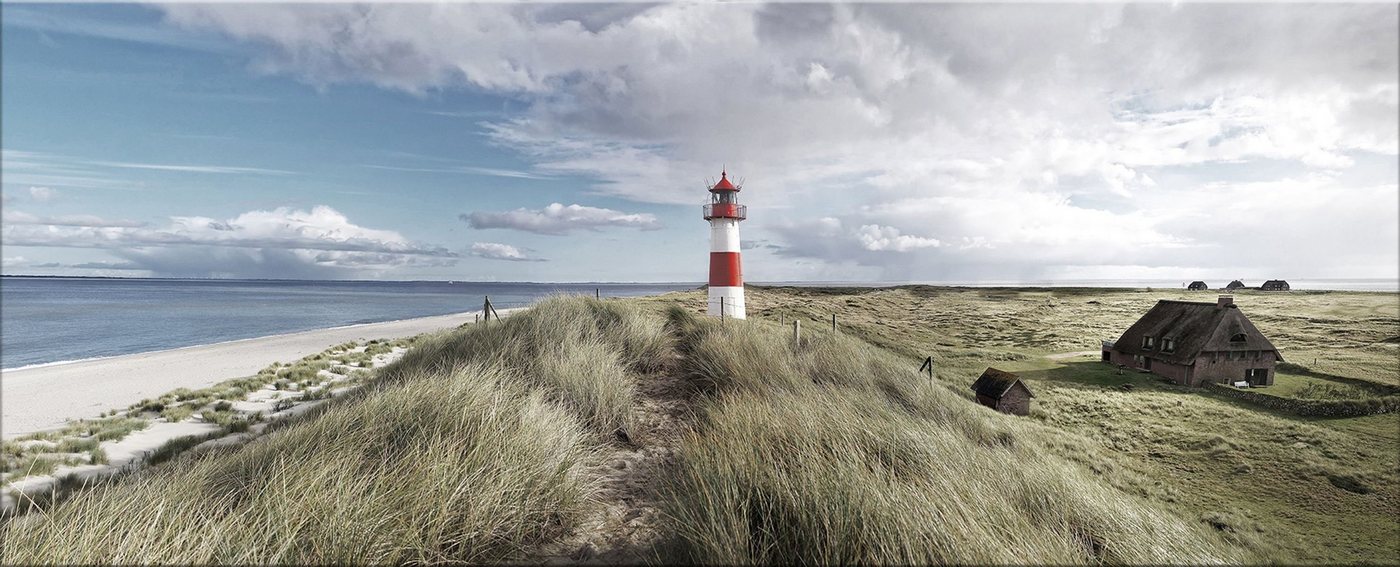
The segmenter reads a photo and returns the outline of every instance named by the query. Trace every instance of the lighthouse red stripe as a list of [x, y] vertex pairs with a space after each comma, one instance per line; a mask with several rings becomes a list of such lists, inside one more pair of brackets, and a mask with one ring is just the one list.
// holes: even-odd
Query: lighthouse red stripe
[[711, 252], [710, 257], [709, 286], [738, 286], [742, 285], [740, 253], [736, 252]]

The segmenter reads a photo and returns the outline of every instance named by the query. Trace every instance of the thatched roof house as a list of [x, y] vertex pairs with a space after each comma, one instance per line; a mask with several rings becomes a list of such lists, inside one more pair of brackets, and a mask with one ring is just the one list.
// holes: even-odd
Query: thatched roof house
[[1188, 286], [1187, 289], [1193, 291], [1200, 291], [1209, 289], [1208, 285], [1203, 281], [1192, 281]]
[[1284, 280], [1268, 280], [1259, 288], [1263, 291], [1289, 291], [1291, 286]]
[[1233, 291], [1246, 288], [1247, 287], [1244, 283], [1239, 280], [1232, 280], [1224, 289], [1228, 291]]
[[1111, 346], [1105, 345], [1105, 359], [1126, 366], [1140, 368], [1170, 378], [1182, 385], [1200, 385], [1207, 381], [1230, 382], [1246, 380], [1255, 385], [1272, 385], [1274, 364], [1282, 359], [1275, 347], [1236, 306], [1231, 297], [1220, 297], [1216, 303], [1161, 300], [1135, 323]]
[[1019, 415], [1027, 415], [1029, 411], [1030, 399], [1034, 396], [1017, 375], [1012, 373], [989, 367], [982, 374], [970, 387], [975, 391], [977, 402], [1001, 412]]

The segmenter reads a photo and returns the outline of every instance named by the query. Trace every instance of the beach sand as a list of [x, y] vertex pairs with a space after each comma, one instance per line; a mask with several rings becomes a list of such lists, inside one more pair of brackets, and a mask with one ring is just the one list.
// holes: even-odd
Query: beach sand
[[0, 405], [3, 409], [0, 431], [5, 439], [64, 425], [66, 420], [95, 417], [108, 410], [122, 409], [145, 398], [156, 397], [178, 388], [203, 388], [228, 379], [250, 376], [274, 362], [288, 362], [320, 352], [332, 346], [351, 341], [400, 338], [450, 328], [473, 321], [477, 311], [455, 314], [323, 329], [197, 346], [0, 372]]

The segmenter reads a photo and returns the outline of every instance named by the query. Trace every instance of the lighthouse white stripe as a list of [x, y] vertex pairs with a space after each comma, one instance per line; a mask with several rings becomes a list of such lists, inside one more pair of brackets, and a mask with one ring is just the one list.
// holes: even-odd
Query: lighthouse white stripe
[[723, 316], [739, 319], [745, 319], [744, 290], [743, 286], [709, 286], [708, 297], [707, 314], [711, 316], [721, 316], [721, 298], [723, 298]]
[[716, 218], [711, 220], [711, 252], [740, 252], [740, 238], [737, 220]]

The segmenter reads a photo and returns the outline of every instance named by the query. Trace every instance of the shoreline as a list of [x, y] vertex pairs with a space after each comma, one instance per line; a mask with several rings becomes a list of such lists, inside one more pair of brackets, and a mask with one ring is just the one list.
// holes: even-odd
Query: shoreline
[[131, 356], [160, 354], [169, 352], [225, 345], [236, 343], [326, 331], [340, 330], [366, 326], [408, 322], [417, 320], [444, 317], [470, 316], [480, 314], [480, 310], [429, 316], [351, 324], [295, 331], [221, 341], [129, 353], [38, 363], [10, 368], [0, 368], [0, 373], [7, 373], [54, 367], [73, 364], [108, 360]]
[[[320, 352], [335, 345], [356, 340], [393, 339], [453, 328], [473, 321], [479, 310], [458, 313], [371, 323], [363, 323], [138, 353], [0, 370], [0, 401], [3, 405], [0, 427], [4, 439], [60, 427], [70, 420], [96, 417], [109, 410], [121, 409], [144, 398], [159, 396], [178, 388], [202, 388], [225, 380], [252, 375], [273, 362], [287, 362]], [[517, 309], [501, 309], [502, 315]]]

